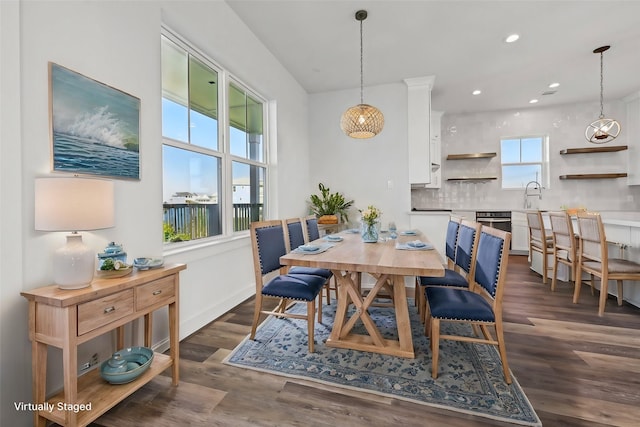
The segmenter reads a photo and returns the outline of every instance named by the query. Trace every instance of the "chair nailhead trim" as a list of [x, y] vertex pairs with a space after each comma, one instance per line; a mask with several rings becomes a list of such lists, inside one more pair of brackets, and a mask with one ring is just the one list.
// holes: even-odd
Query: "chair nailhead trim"
[[279, 295], [264, 293], [265, 292], [261, 293], [266, 296], [268, 296], [278, 298], [286, 298], [287, 300], [304, 301], [313, 301], [301, 298], [283, 297]]

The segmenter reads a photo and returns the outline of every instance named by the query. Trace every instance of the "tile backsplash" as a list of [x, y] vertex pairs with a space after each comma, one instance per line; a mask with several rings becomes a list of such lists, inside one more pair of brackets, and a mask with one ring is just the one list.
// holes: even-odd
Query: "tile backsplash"
[[[532, 199], [533, 207], [548, 210], [558, 209], [562, 206], [585, 207], [591, 210], [638, 210], [640, 205], [640, 186], [627, 186], [627, 178], [575, 180], [560, 180], [559, 176], [565, 174], [627, 172], [628, 151], [571, 155], [560, 155], [559, 151], [566, 148], [595, 147], [584, 139], [584, 129], [598, 116], [599, 106], [596, 102], [549, 107], [528, 108], [520, 111], [511, 110], [483, 113], [455, 114], [444, 114], [441, 124], [442, 152], [442, 185], [440, 189], [413, 189], [410, 194], [413, 208], [476, 209], [524, 209], [524, 190], [502, 190], [501, 183], [500, 138], [534, 135], [547, 135], [549, 139], [549, 179], [542, 191], [542, 199]], [[623, 120], [626, 116], [626, 105], [622, 100], [604, 104], [608, 115]], [[498, 156], [484, 159], [446, 160], [448, 154], [474, 153], [477, 152], [496, 152]], [[497, 180], [479, 182], [461, 181], [447, 181], [447, 179], [462, 176], [498, 176]], [[623, 121], [621, 135], [609, 145], [627, 145]]]

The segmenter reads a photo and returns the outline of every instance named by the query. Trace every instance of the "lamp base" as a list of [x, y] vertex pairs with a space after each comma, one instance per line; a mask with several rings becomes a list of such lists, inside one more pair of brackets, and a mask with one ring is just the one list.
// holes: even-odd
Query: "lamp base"
[[60, 289], [80, 289], [90, 286], [94, 276], [95, 266], [95, 261], [93, 251], [83, 243], [81, 234], [74, 233], [66, 236], [67, 241], [65, 245], [55, 251], [53, 258], [53, 263], [54, 283], [58, 285]]

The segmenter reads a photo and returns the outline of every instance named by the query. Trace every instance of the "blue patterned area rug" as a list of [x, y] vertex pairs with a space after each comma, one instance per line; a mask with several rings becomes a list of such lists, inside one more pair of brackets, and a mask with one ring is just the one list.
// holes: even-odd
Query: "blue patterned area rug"
[[[499, 354], [494, 346], [446, 340], [441, 340], [439, 375], [436, 380], [431, 378], [431, 354], [428, 338], [424, 336], [422, 324], [411, 299], [409, 305], [416, 359], [407, 359], [367, 352], [327, 347], [325, 343], [330, 331], [335, 312], [335, 305], [323, 306], [323, 324], [316, 323], [316, 344], [314, 353], [308, 353], [306, 321], [269, 317], [258, 329], [255, 342], [246, 338], [225, 360], [225, 364], [357, 390], [516, 424], [530, 426], [541, 426], [541, 422], [516, 379], [509, 385], [505, 384]], [[383, 335], [388, 338], [395, 337], [395, 317], [392, 308], [372, 307], [369, 312]], [[460, 324], [446, 324], [443, 328], [442, 334], [462, 331], [471, 334], [471, 328]], [[305, 313], [306, 304], [298, 303], [289, 310]], [[361, 332], [365, 328], [358, 321]]]

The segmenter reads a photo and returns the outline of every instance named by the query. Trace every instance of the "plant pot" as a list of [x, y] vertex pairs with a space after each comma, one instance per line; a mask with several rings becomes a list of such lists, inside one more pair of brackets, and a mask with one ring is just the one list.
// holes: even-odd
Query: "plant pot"
[[338, 219], [337, 215], [324, 215], [320, 217], [319, 217], [317, 222], [320, 224], [338, 224]]

